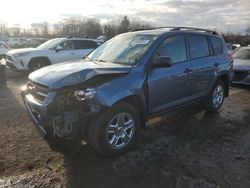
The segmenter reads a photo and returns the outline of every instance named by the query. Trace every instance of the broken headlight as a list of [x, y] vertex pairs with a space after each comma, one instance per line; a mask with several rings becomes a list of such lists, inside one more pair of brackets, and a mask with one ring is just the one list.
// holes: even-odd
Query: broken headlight
[[96, 92], [97, 91], [93, 88], [88, 88], [80, 90], [75, 90], [74, 93], [75, 98], [79, 101], [84, 101], [84, 100], [93, 98]]

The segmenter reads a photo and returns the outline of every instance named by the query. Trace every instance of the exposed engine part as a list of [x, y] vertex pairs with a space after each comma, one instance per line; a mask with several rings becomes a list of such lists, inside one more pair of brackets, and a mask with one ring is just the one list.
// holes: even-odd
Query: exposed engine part
[[59, 137], [71, 137], [71, 135], [74, 135], [78, 126], [76, 125], [78, 120], [78, 112], [74, 111], [70, 111], [72, 112], [64, 112], [63, 114], [56, 116], [52, 118], [53, 126], [53, 135], [55, 135]]

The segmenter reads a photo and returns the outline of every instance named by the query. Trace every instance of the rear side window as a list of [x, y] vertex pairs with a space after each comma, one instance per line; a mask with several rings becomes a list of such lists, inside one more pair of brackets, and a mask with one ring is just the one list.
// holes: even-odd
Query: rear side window
[[218, 55], [222, 54], [223, 50], [223, 44], [221, 39], [217, 37], [211, 37], [210, 35], [209, 39], [211, 43], [213, 50], [214, 55]]
[[208, 43], [206, 36], [200, 35], [189, 35], [189, 42], [190, 50], [189, 48], [190, 54], [190, 56], [192, 59], [197, 58], [205, 57], [210, 55]]
[[186, 60], [186, 53], [185, 40], [183, 35], [173, 35], [175, 36], [171, 36], [166, 39], [165, 40], [160, 46], [157, 50], [155, 54], [155, 57], [160, 56], [169, 56], [171, 59], [173, 63], [181, 62]]
[[97, 47], [98, 46], [97, 43], [93, 42], [95, 41], [81, 40], [76, 40], [75, 43], [75, 49], [93, 49]]

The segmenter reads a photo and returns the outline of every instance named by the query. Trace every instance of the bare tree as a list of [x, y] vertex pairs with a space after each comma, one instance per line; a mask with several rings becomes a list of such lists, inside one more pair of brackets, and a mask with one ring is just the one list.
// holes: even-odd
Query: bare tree
[[141, 21], [134, 21], [130, 23], [132, 24], [131, 25], [130, 29], [133, 30], [134, 30], [149, 29], [153, 27], [149, 24]]
[[115, 21], [111, 21], [103, 25], [104, 34], [107, 38], [111, 38], [116, 35], [122, 33], [134, 30], [143, 29], [147, 29], [151, 28], [150, 24], [144, 23], [146, 22], [138, 21], [130, 21], [127, 16], [124, 16], [122, 20]]
[[6, 35], [10, 32], [8, 32], [8, 27], [7, 29], [6, 24], [2, 23], [0, 25], [0, 34], [2, 35]]
[[118, 26], [118, 33], [122, 33], [127, 32], [130, 30], [130, 22], [127, 16], [125, 15], [122, 20], [121, 20], [119, 25]]
[[[62, 26], [62, 32], [59, 32], [63, 35], [73, 36], [80, 37], [90, 37], [95, 38], [103, 34], [102, 31], [102, 26], [99, 21], [99, 20], [94, 18], [84, 19], [75, 19], [69, 18], [71, 19], [64, 19], [59, 25], [61, 24]], [[58, 24], [54, 29], [59, 29], [59, 28]], [[58, 34], [58, 31], [57, 32]]]
[[103, 28], [104, 34], [107, 38], [111, 38], [117, 34], [118, 33], [117, 28], [118, 30], [117, 25], [114, 21], [111, 21], [103, 25]]
[[38, 23], [32, 23], [31, 26], [33, 31], [36, 36], [40, 35], [40, 24]]
[[74, 36], [79, 36], [80, 34], [80, 30], [81, 20], [72, 18], [67, 18], [69, 19], [65, 19], [61, 22], [60, 22], [62, 25], [62, 30], [61, 34], [63, 35]]
[[248, 25], [248, 26], [245, 31], [246, 31], [247, 34], [250, 35], [250, 25]]
[[41, 26], [42, 26], [42, 35], [44, 36], [48, 36], [49, 35], [48, 26], [48, 22], [43, 22]]
[[108, 22], [102, 25], [99, 20], [100, 19], [92, 18], [68, 18], [64, 19], [57, 23], [53, 25], [53, 32], [49, 34], [48, 24], [47, 22], [39, 23], [35, 23], [31, 24], [34, 34], [38, 36], [40, 35], [47, 36], [53, 34], [56, 36], [67, 36], [84, 37], [95, 38], [99, 36], [104, 35], [108, 38], [111, 38], [116, 35], [122, 33], [137, 29], [145, 29], [150, 28], [150, 25], [141, 21], [130, 21], [128, 17], [129, 16], [124, 16], [122, 19], [118, 20], [111, 20]]
[[19, 24], [15, 24], [14, 26], [13, 24], [13, 27], [8, 28], [9, 33], [13, 36], [17, 37], [20, 36], [21, 30], [20, 25]]
[[103, 34], [102, 29], [102, 27], [98, 19], [92, 18], [88, 19], [87, 19], [85, 23], [85, 31], [86, 37], [95, 38]]

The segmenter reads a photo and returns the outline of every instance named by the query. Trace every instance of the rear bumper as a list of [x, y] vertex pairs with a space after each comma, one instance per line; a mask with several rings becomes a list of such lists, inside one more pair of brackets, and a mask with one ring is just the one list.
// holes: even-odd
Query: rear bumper
[[250, 86], [250, 81], [246, 82], [240, 81], [242, 82], [232, 81], [232, 84], [238, 84]]

